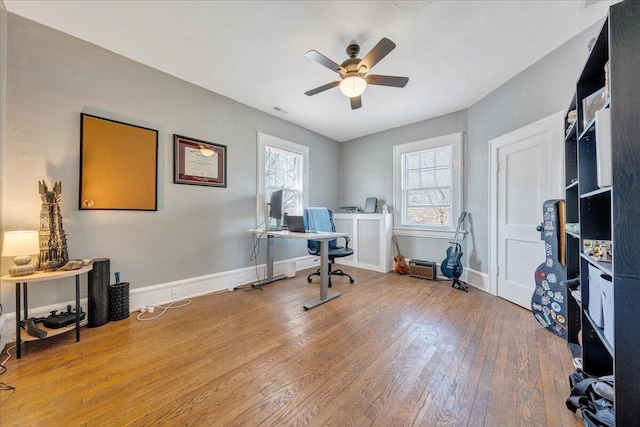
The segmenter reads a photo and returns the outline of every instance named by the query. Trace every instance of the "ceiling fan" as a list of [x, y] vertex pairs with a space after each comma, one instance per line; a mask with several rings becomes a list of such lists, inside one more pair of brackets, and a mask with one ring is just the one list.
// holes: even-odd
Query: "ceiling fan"
[[314, 50], [308, 51], [304, 56], [338, 73], [343, 80], [332, 82], [305, 92], [306, 95], [311, 96], [332, 88], [338, 86], [344, 95], [350, 98], [351, 108], [356, 109], [362, 107], [361, 96], [368, 84], [403, 88], [410, 78], [405, 77], [378, 75], [366, 75], [370, 70], [396, 47], [395, 43], [383, 37], [363, 59], [357, 58], [360, 48], [358, 44], [352, 43], [345, 49], [350, 58], [339, 64]]

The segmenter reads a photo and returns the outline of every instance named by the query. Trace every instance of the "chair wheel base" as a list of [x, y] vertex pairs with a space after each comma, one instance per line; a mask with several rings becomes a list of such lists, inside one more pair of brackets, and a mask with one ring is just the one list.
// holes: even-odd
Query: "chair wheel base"
[[[332, 287], [331, 276], [339, 276], [348, 277], [351, 284], [352, 284], [356, 281], [348, 274], [344, 273], [341, 269], [335, 270], [333, 270], [329, 269], [329, 282], [328, 287], [330, 288]], [[317, 271], [308, 275], [307, 279], [308, 283], [312, 283], [312, 276], [320, 276], [321, 274], [319, 268]]]

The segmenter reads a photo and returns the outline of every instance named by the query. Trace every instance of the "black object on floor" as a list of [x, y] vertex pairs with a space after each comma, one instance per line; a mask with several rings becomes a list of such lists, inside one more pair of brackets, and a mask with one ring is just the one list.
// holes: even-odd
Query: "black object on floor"
[[110, 319], [109, 312], [110, 305], [109, 302], [110, 262], [110, 258], [94, 259], [93, 268], [88, 274], [88, 320], [87, 327], [98, 327], [108, 323]]
[[458, 278], [455, 278], [455, 277], [451, 279], [452, 281], [452, 287], [456, 288], [457, 289], [462, 290], [466, 292], [468, 292], [468, 287], [466, 283]]
[[129, 283], [127, 282], [111, 284], [109, 288], [110, 310], [110, 320], [113, 321], [122, 320], [130, 316], [129, 307]]

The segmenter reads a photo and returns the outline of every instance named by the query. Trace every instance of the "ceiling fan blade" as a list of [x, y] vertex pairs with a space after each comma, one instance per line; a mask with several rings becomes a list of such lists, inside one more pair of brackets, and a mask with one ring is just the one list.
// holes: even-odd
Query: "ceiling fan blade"
[[308, 96], [311, 96], [337, 86], [340, 84], [340, 81], [335, 81], [330, 83], [329, 83], [306, 92], [304, 93]]
[[374, 85], [378, 85], [396, 87], [400, 88], [405, 87], [409, 79], [408, 77], [389, 76], [381, 75], [369, 75], [364, 78], [368, 84]]
[[339, 64], [328, 58], [315, 50], [312, 50], [305, 53], [306, 57], [342, 75], [346, 74], [346, 70]]
[[[382, 59], [393, 50], [397, 46], [392, 41], [386, 38], [382, 38], [366, 56], [362, 59], [358, 65], [359, 72], [364, 73], [369, 71]], [[366, 69], [362, 69], [362, 66], [366, 67]]]
[[354, 97], [350, 98], [351, 108], [353, 110], [363, 107], [362, 106], [361, 96], [356, 96], [358, 97]]

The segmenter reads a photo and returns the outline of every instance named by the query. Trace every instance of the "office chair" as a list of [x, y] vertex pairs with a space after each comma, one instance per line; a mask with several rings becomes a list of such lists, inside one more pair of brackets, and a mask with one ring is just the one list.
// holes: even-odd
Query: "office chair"
[[[304, 211], [303, 219], [306, 230], [310, 230], [332, 232], [336, 232], [332, 211], [326, 208], [309, 208]], [[337, 239], [329, 241], [328, 263], [329, 287], [332, 287], [331, 276], [336, 275], [349, 277], [350, 283], [354, 283], [354, 279], [348, 274], [343, 272], [342, 269], [332, 270], [332, 264], [334, 264], [336, 258], [349, 256], [354, 253], [353, 249], [347, 247], [351, 239], [344, 235], [345, 243], [344, 247], [338, 246]], [[308, 253], [315, 256], [320, 256], [321, 245], [319, 241], [308, 240]], [[312, 280], [311, 277], [315, 275], [320, 276], [320, 268], [314, 273], [310, 274], [307, 279], [310, 284]]]

